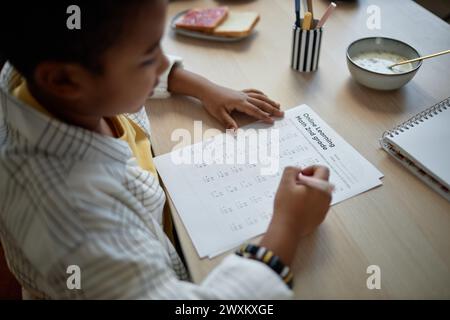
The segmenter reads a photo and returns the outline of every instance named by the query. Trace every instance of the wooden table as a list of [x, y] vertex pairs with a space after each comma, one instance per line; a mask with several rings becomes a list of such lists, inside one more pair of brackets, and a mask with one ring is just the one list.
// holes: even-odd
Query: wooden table
[[[385, 174], [383, 186], [333, 206], [326, 220], [315, 233], [301, 241], [293, 269], [296, 275], [295, 295], [301, 299], [328, 298], [361, 299], [450, 298], [450, 204], [406, 170], [380, 149], [378, 140], [383, 132], [425, 108], [450, 96], [450, 58], [446, 56], [426, 61], [412, 81], [400, 90], [389, 92], [374, 91], [356, 84], [351, 78], [346, 65], [345, 55], [347, 46], [354, 40], [366, 36], [381, 35], [400, 39], [412, 45], [423, 55], [450, 48], [450, 26], [410, 0], [340, 2], [337, 10], [325, 26], [319, 70], [311, 74], [301, 74], [290, 70], [291, 30], [293, 19], [293, 2], [285, 0], [260, 0], [256, 1], [224, 1], [234, 10], [254, 10], [262, 15], [254, 37], [239, 43], [216, 43], [177, 36], [168, 31], [163, 41], [166, 52], [184, 57], [185, 67], [223, 85], [238, 89], [253, 87], [261, 89], [287, 109], [305, 103], [309, 105], [348, 142]], [[150, 101], [148, 109], [153, 131], [153, 146], [157, 155], [169, 152], [178, 143], [170, 140], [171, 132], [178, 127], [193, 131], [193, 120], [202, 120], [204, 130], [213, 127], [223, 129], [219, 123], [205, 113], [197, 100], [179, 96], [166, 100]], [[209, 260], [200, 260], [178, 215], [174, 210], [174, 219], [188, 266], [195, 282], [200, 282], [225, 255]], [[173, 1], [169, 6], [168, 18], [189, 7], [219, 5], [217, 1]], [[370, 30], [366, 27], [367, 7], [371, 4], [377, 4], [381, 10], [381, 30]], [[369, 290], [365, 283], [369, 276], [366, 272], [368, 265], [378, 265], [381, 269], [381, 290]], [[323, 12], [329, 1], [314, 1], [316, 15]], [[239, 124], [248, 123], [251, 119], [239, 116]], [[435, 141], [446, 147], [450, 146], [448, 141]]]

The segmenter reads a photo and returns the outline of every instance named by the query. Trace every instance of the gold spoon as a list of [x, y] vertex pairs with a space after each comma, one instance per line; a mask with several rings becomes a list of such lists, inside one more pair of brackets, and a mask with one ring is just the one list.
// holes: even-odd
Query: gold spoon
[[404, 61], [390, 65], [390, 66], [387, 67], [391, 69], [396, 66], [405, 64], [409, 63], [423, 60], [446, 54], [450, 53], [450, 50], [446, 50], [444, 51], [428, 55], [413, 59]]

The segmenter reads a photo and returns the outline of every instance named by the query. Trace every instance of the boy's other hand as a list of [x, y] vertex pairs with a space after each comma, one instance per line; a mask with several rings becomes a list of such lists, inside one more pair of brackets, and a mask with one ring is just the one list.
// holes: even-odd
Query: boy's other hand
[[217, 119], [228, 129], [237, 129], [238, 125], [231, 115], [232, 111], [238, 111], [246, 114], [270, 124], [274, 123], [273, 116], [282, 117], [284, 113], [280, 109], [280, 104], [275, 102], [269, 98], [261, 91], [254, 89], [247, 89], [242, 91], [238, 91], [216, 85], [204, 93], [202, 101], [205, 108], [211, 115]]
[[284, 114], [280, 109], [280, 104], [275, 102], [269, 98], [261, 91], [254, 89], [250, 89], [239, 91], [234, 90], [218, 85], [199, 75], [178, 66], [174, 66], [170, 72], [168, 80], [168, 90], [173, 93], [191, 96], [201, 100], [208, 113], [218, 120], [228, 129], [237, 129], [238, 125], [231, 115], [232, 111], [238, 111], [249, 115], [270, 124], [274, 123], [273, 116], [280, 117]]

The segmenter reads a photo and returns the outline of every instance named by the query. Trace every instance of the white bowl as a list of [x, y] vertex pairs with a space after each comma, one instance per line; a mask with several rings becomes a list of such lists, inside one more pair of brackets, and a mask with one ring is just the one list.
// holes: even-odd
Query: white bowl
[[420, 57], [420, 54], [412, 47], [401, 41], [389, 38], [381, 37], [370, 37], [357, 40], [350, 44], [347, 49], [347, 63], [350, 73], [356, 81], [367, 87], [380, 90], [392, 90], [400, 88], [412, 79], [421, 65], [421, 61], [415, 62], [407, 66], [401, 66], [402, 70], [395, 69], [396, 73], [389, 73], [381, 69], [362, 64], [360, 57], [370, 55], [376, 56], [377, 54], [381, 57], [385, 56], [390, 57], [401, 57], [401, 60], [407, 60]]

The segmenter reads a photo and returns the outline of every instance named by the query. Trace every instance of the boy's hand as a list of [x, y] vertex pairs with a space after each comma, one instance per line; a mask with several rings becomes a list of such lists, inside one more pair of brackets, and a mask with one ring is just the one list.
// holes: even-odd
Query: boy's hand
[[332, 185], [328, 184], [329, 171], [326, 167], [320, 166], [314, 166], [303, 169], [292, 167], [288, 167], [285, 169], [276, 194], [274, 204], [274, 211], [272, 219], [267, 232], [261, 241], [261, 245], [272, 251], [281, 258], [283, 262], [289, 265], [292, 263], [298, 244], [300, 238], [309, 234], [323, 221], [330, 206]]
[[267, 123], [273, 123], [272, 116], [280, 117], [284, 115], [280, 109], [280, 105], [267, 97], [263, 92], [253, 89], [238, 91], [223, 87], [216, 84], [201, 76], [177, 66], [174, 66], [170, 72], [168, 80], [168, 88], [170, 92], [194, 97], [202, 101], [205, 108], [213, 117], [217, 119], [228, 129], [237, 129], [238, 125], [231, 116], [232, 111], [237, 111], [245, 113], [259, 120], [262, 120]]
[[[310, 233], [323, 221], [328, 210], [331, 200], [332, 185], [328, 182], [329, 176], [329, 168], [317, 165], [303, 169], [295, 167], [287, 167], [284, 171], [278, 190], [275, 197], [274, 208], [274, 220], [277, 220], [292, 224], [293, 229], [301, 236], [304, 236]], [[309, 183], [317, 179], [318, 184]]]
[[274, 121], [271, 116], [280, 117], [284, 114], [280, 109], [280, 104], [275, 102], [270, 99], [261, 91], [254, 89], [249, 89], [241, 91], [234, 90], [220, 86], [214, 84], [208, 91], [203, 94], [202, 101], [206, 110], [214, 117], [220, 121], [227, 129], [237, 129], [238, 125], [232, 117], [231, 114], [233, 111], [237, 111], [245, 113], [257, 119], [271, 124]]

